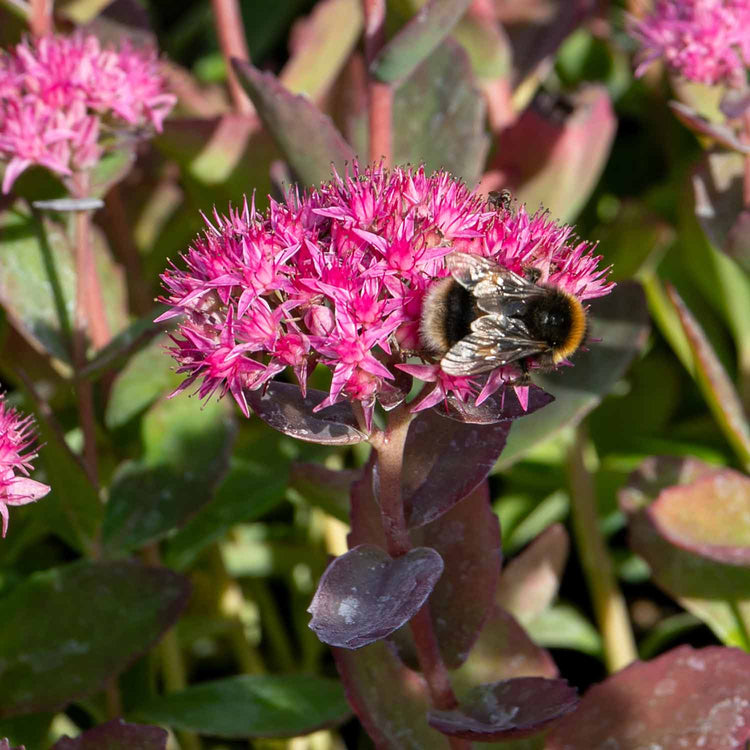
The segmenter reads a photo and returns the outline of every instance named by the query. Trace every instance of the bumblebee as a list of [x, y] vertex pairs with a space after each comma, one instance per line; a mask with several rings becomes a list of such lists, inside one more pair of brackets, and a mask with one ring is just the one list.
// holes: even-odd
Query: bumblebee
[[500, 266], [488, 258], [455, 251], [446, 259], [451, 275], [435, 283], [426, 293], [421, 314], [420, 335], [424, 352], [432, 359], [439, 359], [442, 370], [449, 375], [460, 376], [476, 375], [512, 363], [517, 363], [526, 379], [530, 363], [545, 370], [553, 367], [572, 355], [584, 341], [587, 330], [586, 310], [576, 297], [557, 287], [538, 284], [539, 274], [538, 269], [530, 269], [523, 276]]

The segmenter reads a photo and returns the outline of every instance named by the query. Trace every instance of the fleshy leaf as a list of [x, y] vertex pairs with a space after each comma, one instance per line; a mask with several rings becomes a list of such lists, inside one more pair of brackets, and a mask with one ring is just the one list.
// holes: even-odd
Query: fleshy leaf
[[573, 711], [578, 703], [577, 693], [565, 680], [536, 677], [522, 677], [490, 684], [477, 686], [466, 695], [457, 708], [449, 711], [432, 709], [428, 714], [428, 721], [431, 726], [448, 735], [472, 740], [487, 741], [523, 737], [547, 729], [551, 724]]
[[[437, 518], [474, 490], [487, 476], [504, 447], [511, 423], [501, 422], [487, 425], [475, 424], [462, 424], [445, 419], [433, 410], [426, 410], [418, 413], [410, 425], [404, 450], [403, 483], [402, 487], [407, 524], [411, 527], [421, 526]], [[473, 458], [469, 463], [466, 459], [467, 454]]]
[[272, 74], [261, 72], [245, 61], [233, 60], [233, 67], [245, 90], [253, 102], [265, 126], [274, 138], [295, 172], [305, 184], [312, 185], [330, 178], [332, 165], [342, 174], [355, 155], [351, 148], [345, 141], [329, 117], [316, 108], [307, 98], [288, 92]]
[[362, 475], [362, 470], [332, 470], [318, 463], [297, 463], [292, 466], [289, 481], [289, 487], [300, 493], [308, 502], [321, 508], [332, 515], [347, 523], [349, 522], [349, 496], [353, 483], [361, 479]]
[[733, 386], [706, 337], [700, 325], [688, 309], [675, 289], [668, 284], [667, 291], [676, 310], [692, 351], [697, 381], [715, 418], [735, 452], [746, 468], [750, 471], [750, 430], [744, 408]]
[[502, 187], [510, 188], [520, 203], [525, 203], [532, 212], [542, 205], [553, 217], [565, 221], [574, 219], [585, 204], [598, 181], [609, 155], [616, 127], [616, 120], [607, 90], [599, 86], [588, 86], [575, 95], [564, 109], [547, 95], [538, 97], [524, 112], [516, 122], [498, 136], [497, 154], [491, 165], [491, 169], [500, 171]]
[[743, 181], [745, 158], [738, 153], [712, 152], [707, 155], [694, 171], [692, 177], [692, 185], [695, 204], [695, 215], [712, 246], [733, 258], [746, 272], [750, 272], [750, 235], [747, 213], [744, 209], [743, 190]]
[[243, 675], [202, 683], [155, 699], [146, 704], [137, 706], [131, 713], [141, 720], [167, 725], [175, 729], [228, 738], [294, 737], [338, 724], [351, 715], [339, 681], [308, 675]]
[[596, 11], [597, 5], [593, 0], [572, 3], [567, 0], [528, 0], [523, 3], [506, 3], [496, 6], [499, 10], [498, 18], [507, 32], [511, 42], [514, 71], [514, 80], [518, 83], [538, 73], [539, 65], [547, 58], [553, 56], [566, 37]]
[[642, 290], [634, 282], [620, 282], [609, 295], [591, 301], [589, 313], [591, 339], [602, 339], [591, 343], [589, 351], [579, 351], [573, 356], [574, 366], [561, 368], [556, 372], [545, 375], [531, 375], [544, 390], [555, 396], [555, 401], [536, 413], [515, 421], [499, 463], [499, 467], [507, 467], [534, 446], [553, 436], [556, 432], [577, 422], [597, 405], [623, 375], [632, 360], [645, 344], [649, 330], [648, 315]]
[[375, 77], [385, 82], [394, 82], [407, 76], [431, 54], [437, 49], [470, 5], [470, 0], [428, 0], [417, 12], [381, 50], [372, 64], [371, 69]]
[[648, 509], [650, 519], [658, 531], [673, 544], [699, 555], [719, 562], [750, 567], [750, 525], [746, 522], [750, 514], [750, 478], [738, 472], [727, 469], [709, 475], [688, 485], [680, 485], [664, 490]]
[[84, 732], [76, 738], [63, 737], [55, 743], [51, 750], [100, 750], [104, 748], [111, 750], [166, 750], [168, 735], [167, 731], [159, 727], [129, 723], [121, 719], [114, 719], [110, 721]]
[[438, 553], [429, 548], [414, 548], [403, 556], [393, 559], [383, 549], [370, 545], [359, 545], [333, 561], [321, 578], [316, 593], [308, 610], [313, 616], [309, 626], [324, 643], [345, 648], [359, 648], [385, 637], [410, 620], [427, 600], [443, 570], [443, 563]]
[[117, 473], [112, 484], [103, 527], [103, 544], [110, 553], [118, 554], [162, 537], [185, 522], [211, 499], [218, 483], [228, 470], [230, 453], [234, 438], [234, 424], [225, 402], [209, 402], [202, 407], [197, 401], [184, 398], [160, 401], [144, 417], [142, 427], [145, 452], [142, 459], [125, 463]]
[[72, 700], [92, 693], [149, 649], [176, 620], [188, 600], [189, 584], [182, 577], [166, 569], [147, 567], [131, 562], [97, 563], [82, 561], [68, 566], [33, 574], [0, 600], [3, 616], [3, 636], [0, 640], [0, 717], [58, 708]]
[[123, 425], [150, 405], [159, 396], [179, 386], [180, 378], [173, 372], [172, 361], [165, 352], [163, 339], [155, 339], [147, 346], [132, 356], [119, 371], [112, 387], [106, 409], [105, 420], [107, 427], [114, 429]]
[[735, 750], [743, 747], [750, 738], [750, 706], [747, 677], [750, 672], [750, 655], [739, 650], [713, 646], [698, 650], [682, 645], [649, 662], [636, 662], [588, 691], [575, 714], [564, 720], [552, 730], [545, 746], [548, 750], [566, 750], [571, 747], [582, 748], [616, 747], [622, 750], [641, 748], [705, 748]]
[[509, 421], [526, 416], [554, 401], [554, 397], [533, 384], [529, 386], [528, 399], [525, 409], [511, 386], [506, 386], [493, 394], [478, 406], [474, 403], [461, 401], [452, 395], [448, 397], [447, 404], [441, 404], [435, 407], [437, 413], [460, 422], [476, 424], [491, 424], [501, 421]]
[[494, 605], [491, 609], [492, 613], [465, 663], [451, 674], [451, 681], [459, 700], [475, 686], [514, 678], [531, 676], [554, 678], [558, 676], [558, 670], [549, 652], [535, 644], [511, 614]]
[[[0, 265], [0, 301], [10, 321], [37, 351], [51, 355], [63, 369], [70, 363], [69, 343], [75, 305], [75, 277], [74, 254], [69, 244], [70, 231], [61, 223], [31, 214], [18, 202], [14, 207], [0, 213], [0, 245], [3, 261]], [[114, 264], [100, 232], [94, 230], [92, 237], [98, 261], [97, 268], [103, 289], [108, 322], [112, 331], [116, 331], [124, 325], [124, 288], [121, 274]]]
[[[464, 662], [491, 611], [501, 563], [500, 540], [497, 518], [491, 509], [486, 481], [446, 513], [428, 524], [410, 530], [410, 537], [414, 546], [434, 548], [444, 561], [444, 571], [430, 597], [430, 613], [441, 654], [447, 668], [455, 668]], [[351, 532], [348, 538], [349, 545], [372, 544], [387, 548], [379, 508], [372, 492], [371, 469], [352, 489]], [[392, 636], [398, 646], [399, 655], [409, 666], [417, 667], [416, 654], [409, 630], [404, 626]]]
[[316, 412], [312, 410], [329, 396], [326, 392], [308, 389], [304, 398], [298, 386], [272, 380], [265, 390], [246, 391], [245, 396], [252, 411], [271, 427], [287, 435], [304, 441], [332, 445], [348, 445], [361, 442], [368, 438], [360, 429], [350, 403], [343, 401]]
[[733, 129], [722, 123], [708, 120], [691, 107], [681, 102], [671, 100], [668, 104], [679, 120], [689, 128], [698, 134], [709, 137], [728, 148], [743, 154], [750, 154], [750, 146], [742, 143]]
[[448, 38], [395, 89], [393, 105], [393, 121], [401, 124], [395, 129], [393, 141], [394, 163], [424, 163], [428, 171], [445, 169], [471, 185], [476, 184], [482, 172], [489, 144], [484, 128], [485, 102], [476, 85], [468, 58], [462, 47]]
[[620, 506], [628, 518], [630, 545], [650, 566], [655, 583], [708, 625], [725, 644], [750, 648], [746, 635], [750, 628], [750, 569], [705, 558], [673, 544], [661, 535], [647, 510], [650, 501], [664, 489], [674, 484], [687, 487], [694, 482], [715, 476], [720, 470], [697, 460], [668, 457], [648, 459], [634, 474], [619, 494]]
[[425, 717], [429, 704], [427, 687], [422, 676], [403, 665], [387, 642], [381, 641], [357, 650], [333, 648], [333, 652], [345, 689], [348, 700], [361, 722], [379, 750], [402, 750], [406, 747], [434, 750], [449, 750], [448, 739], [427, 725]]
[[291, 93], [304, 94], [314, 101], [325, 95], [343, 68], [359, 38], [364, 21], [361, 3], [356, 0], [324, 0], [316, 4], [307, 18], [298, 20], [294, 27], [290, 41], [290, 58], [279, 75], [280, 81]]
[[182, 571], [190, 566], [202, 550], [226, 533], [236, 524], [247, 523], [257, 519], [281, 503], [285, 498], [287, 476], [284, 467], [262, 467], [242, 459], [232, 457], [229, 471], [217, 489], [213, 500], [206, 504], [175, 533], [169, 537], [164, 554], [164, 563]]
[[554, 524], [541, 534], [525, 549], [505, 566], [500, 582], [496, 601], [502, 607], [510, 612], [524, 624], [529, 623], [551, 604], [558, 591], [569, 549], [569, 538], [564, 526], [560, 524]]

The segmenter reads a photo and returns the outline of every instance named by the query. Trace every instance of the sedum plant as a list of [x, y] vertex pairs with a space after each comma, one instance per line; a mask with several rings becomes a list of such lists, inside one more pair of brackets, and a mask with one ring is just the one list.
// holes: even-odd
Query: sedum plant
[[[747, 4], [738, 0], [614, 4], [429, 1], [321, 0], [310, 7], [242, 7], [233, 0], [189, 1], [178, 18], [165, 4], [0, 0], [0, 381], [0, 749], [173, 748], [501, 748], [540, 750], [744, 747], [750, 739], [748, 577], [750, 292], [747, 274]], [[444, 323], [462, 330], [443, 348], [430, 328]]]

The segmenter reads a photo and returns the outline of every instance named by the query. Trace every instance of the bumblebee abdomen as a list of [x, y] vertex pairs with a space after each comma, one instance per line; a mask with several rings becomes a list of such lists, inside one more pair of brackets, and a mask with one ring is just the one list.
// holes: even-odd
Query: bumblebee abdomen
[[553, 289], [531, 300], [524, 317], [529, 333], [532, 338], [546, 343], [553, 353], [555, 362], [560, 362], [578, 349], [585, 335], [586, 321], [584, 309], [576, 298], [559, 289]]
[[437, 354], [444, 354], [454, 345], [471, 333], [471, 323], [477, 318], [478, 314], [473, 294], [455, 281], [451, 276], [434, 284], [427, 293], [424, 302], [420, 330], [423, 347]]

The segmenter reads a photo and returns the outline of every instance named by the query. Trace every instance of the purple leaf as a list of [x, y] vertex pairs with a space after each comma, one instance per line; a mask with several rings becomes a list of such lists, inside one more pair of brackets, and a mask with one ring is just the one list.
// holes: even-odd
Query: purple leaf
[[410, 425], [405, 447], [402, 491], [405, 501], [405, 514], [409, 527], [423, 526], [446, 512], [475, 489], [488, 475], [505, 444], [512, 422], [501, 422], [487, 425], [463, 424], [445, 419], [433, 410], [419, 412]]
[[[428, 714], [428, 724], [447, 735], [471, 740], [488, 741], [524, 737], [545, 730], [554, 722], [573, 711], [578, 703], [577, 693], [565, 680], [536, 677], [522, 677], [486, 685], [481, 685], [471, 690], [457, 708], [449, 711], [431, 710]], [[580, 748], [596, 746], [581, 744]]]
[[362, 647], [385, 637], [410, 620], [427, 600], [443, 570], [443, 563], [438, 553], [429, 548], [415, 548], [399, 558], [391, 558], [383, 549], [370, 545], [360, 545], [334, 560], [322, 576], [315, 595], [308, 610], [313, 616], [309, 626], [322, 641], [330, 645], [353, 649]]
[[513, 678], [534, 676], [549, 678], [558, 677], [558, 671], [554, 661], [547, 650], [536, 645], [512, 615], [498, 607], [494, 606], [490, 617], [483, 628], [465, 663], [451, 674], [451, 681], [455, 691], [459, 698], [469, 692], [474, 686]]
[[709, 137], [728, 148], [744, 154], [750, 154], [750, 147], [742, 143], [733, 129], [726, 125], [708, 120], [691, 107], [681, 102], [671, 100], [668, 104], [680, 121], [696, 133]]
[[553, 217], [567, 221], [573, 219], [585, 204], [596, 185], [609, 155], [616, 127], [616, 119], [605, 87], [591, 86], [581, 90], [571, 101], [572, 109], [561, 112], [548, 95], [544, 98], [539, 97], [519, 118], [515, 123], [499, 135], [499, 147], [491, 166], [491, 170], [499, 170], [503, 177], [503, 186], [511, 189], [519, 202], [526, 203], [532, 211], [542, 204]]
[[147, 725], [128, 723], [121, 719], [114, 719], [87, 731], [75, 738], [63, 737], [55, 743], [51, 750], [101, 750], [105, 748], [109, 750], [166, 750], [168, 735], [167, 731], [159, 727]]
[[248, 63], [235, 59], [232, 63], [237, 76], [257, 109], [259, 116], [296, 173], [304, 183], [311, 185], [330, 178], [332, 163], [341, 174], [345, 171], [346, 166], [356, 155], [343, 138], [329, 117], [316, 108], [308, 98], [290, 93], [272, 74], [262, 72]]
[[530, 545], [508, 563], [503, 571], [496, 599], [497, 603], [524, 623], [529, 623], [549, 606], [557, 594], [568, 555], [570, 541], [563, 524], [554, 524], [537, 537]]
[[[499, 575], [501, 559], [498, 521], [490, 506], [487, 482], [483, 484], [449, 511], [430, 523], [409, 532], [414, 546], [434, 548], [444, 561], [444, 571], [430, 598], [430, 612], [442, 657], [448, 668], [455, 668], [464, 662], [491, 610]], [[371, 544], [386, 548], [379, 507], [372, 493], [371, 472], [368, 468], [363, 479], [353, 487], [352, 498], [350, 545]], [[392, 635], [398, 647], [400, 658], [416, 669], [417, 659], [409, 629], [404, 627]]]
[[358, 443], [368, 438], [361, 430], [349, 402], [340, 402], [316, 412], [312, 410], [329, 395], [325, 392], [309, 389], [304, 398], [298, 386], [273, 380], [265, 390], [245, 391], [245, 397], [251, 409], [267, 424], [282, 433], [304, 441], [332, 445], [346, 445]]
[[649, 662], [636, 662], [588, 691], [575, 714], [554, 728], [547, 740], [546, 750], [567, 750], [571, 748], [618, 748], [622, 750], [635, 750], [639, 748], [663, 748], [667, 750], [689, 748], [740, 750], [750, 738], [750, 691], [747, 684], [750, 671], [750, 655], [739, 650], [713, 646], [698, 650], [682, 645]]
[[663, 491], [655, 502], [649, 506], [647, 513], [658, 532], [673, 544], [701, 556], [732, 565], [750, 566], [750, 525], [746, 522], [750, 514], [750, 479], [741, 473], [727, 469], [712, 474], [690, 484], [672, 487]]
[[506, 386], [491, 396], [480, 405], [463, 402], [453, 396], [449, 396], [446, 403], [434, 407], [435, 411], [442, 416], [461, 422], [476, 424], [492, 424], [502, 421], [511, 421], [530, 414], [554, 401], [554, 397], [537, 386], [532, 384], [529, 388], [527, 407], [523, 408], [512, 386]]
[[449, 750], [448, 739], [427, 725], [425, 717], [429, 704], [427, 686], [422, 676], [403, 665], [387, 642], [381, 641], [355, 651], [335, 648], [333, 652], [345, 689], [347, 698], [365, 729], [379, 750], [402, 750], [406, 747], [434, 750]]
[[677, 291], [668, 283], [667, 291], [678, 315], [692, 353], [696, 371], [696, 379], [715, 418], [735, 452], [746, 468], [750, 470], [750, 430], [743, 406], [732, 382], [727, 375], [700, 325], [686, 306]]

